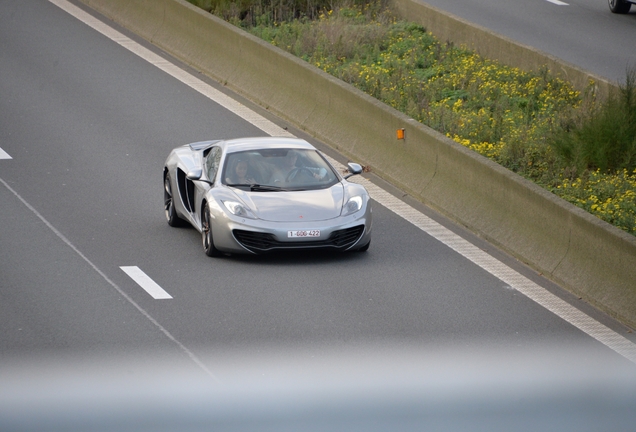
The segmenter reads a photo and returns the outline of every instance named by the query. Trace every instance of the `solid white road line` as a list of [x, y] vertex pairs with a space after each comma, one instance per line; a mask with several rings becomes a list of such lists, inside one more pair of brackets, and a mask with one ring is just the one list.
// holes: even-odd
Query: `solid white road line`
[[12, 157], [1, 148], [0, 149], [0, 159], [12, 159]]
[[555, 314], [561, 318], [636, 364], [636, 344], [600, 323], [581, 311], [548, 291], [474, 245], [364, 178], [357, 177], [369, 192], [373, 199], [447, 246], [496, 277], [506, 284]]
[[[636, 345], [623, 336], [615, 332], [551, 293], [485, 252], [387, 192], [358, 175], [355, 180], [365, 186], [374, 200], [413, 224], [431, 236], [495, 276], [510, 287], [518, 291], [613, 350], [636, 363]], [[272, 136], [293, 136], [292, 134], [223, 94], [206, 83], [184, 71], [113, 29], [65, 0], [48, 0], [93, 28], [209, 98]], [[330, 162], [339, 170], [345, 169], [341, 164], [330, 158]]]
[[148, 276], [137, 266], [121, 266], [119, 267], [149, 294], [155, 299], [172, 299], [173, 297], [164, 290]]
[[558, 0], [545, 0], [556, 5], [560, 5], [561, 6], [566, 5], [566, 6], [570, 4], [566, 3], [565, 3]]

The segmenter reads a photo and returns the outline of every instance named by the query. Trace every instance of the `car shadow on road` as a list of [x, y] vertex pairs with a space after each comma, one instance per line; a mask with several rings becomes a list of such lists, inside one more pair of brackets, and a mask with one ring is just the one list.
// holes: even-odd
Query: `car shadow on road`
[[231, 259], [240, 262], [264, 265], [315, 265], [332, 264], [337, 263], [340, 265], [347, 263], [352, 264], [364, 260], [369, 252], [349, 251], [319, 250], [312, 250], [292, 251], [278, 251], [265, 254], [256, 255], [238, 254], [225, 255], [223, 259]]

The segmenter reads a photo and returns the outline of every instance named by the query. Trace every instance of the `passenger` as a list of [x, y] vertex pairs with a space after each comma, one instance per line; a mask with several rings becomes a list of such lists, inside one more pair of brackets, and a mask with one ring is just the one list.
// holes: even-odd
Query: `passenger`
[[248, 163], [244, 160], [239, 159], [234, 162], [234, 168], [230, 170], [230, 177], [226, 177], [226, 183], [231, 184], [255, 184], [256, 180], [252, 176], [248, 175]]

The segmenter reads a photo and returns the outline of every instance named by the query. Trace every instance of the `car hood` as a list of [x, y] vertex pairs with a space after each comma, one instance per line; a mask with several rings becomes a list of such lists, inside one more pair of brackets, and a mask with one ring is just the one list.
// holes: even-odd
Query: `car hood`
[[327, 189], [302, 191], [266, 192], [245, 192], [240, 196], [244, 201], [255, 213], [258, 218], [266, 221], [287, 222], [307, 222], [327, 220], [338, 217], [341, 213], [343, 202], [344, 192], [342, 184], [339, 183]]

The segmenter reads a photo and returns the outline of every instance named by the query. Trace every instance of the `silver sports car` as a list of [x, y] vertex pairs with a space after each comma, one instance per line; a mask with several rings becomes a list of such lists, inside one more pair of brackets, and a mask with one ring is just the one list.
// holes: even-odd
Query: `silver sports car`
[[258, 254], [279, 250], [312, 249], [320, 248], [341, 251], [355, 250], [367, 251], [371, 240], [372, 212], [368, 193], [363, 186], [346, 181], [349, 176], [362, 173], [362, 166], [354, 163], [348, 163], [349, 174], [343, 177], [332, 167], [321, 153], [306, 141], [292, 138], [266, 137], [196, 142], [173, 149], [166, 161], [163, 175], [164, 185], [164, 210], [169, 226], [178, 226], [187, 222], [201, 232], [204, 251], [209, 256], [218, 256], [224, 253], [247, 253]]

